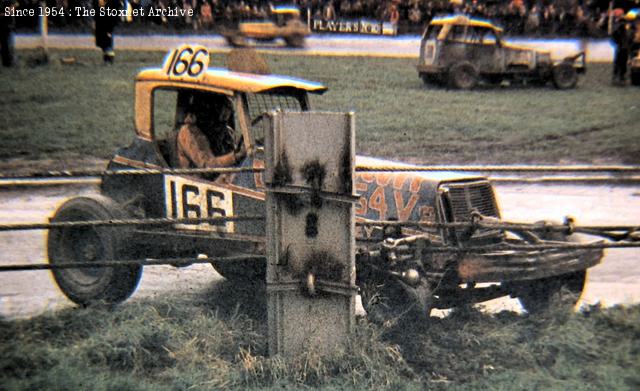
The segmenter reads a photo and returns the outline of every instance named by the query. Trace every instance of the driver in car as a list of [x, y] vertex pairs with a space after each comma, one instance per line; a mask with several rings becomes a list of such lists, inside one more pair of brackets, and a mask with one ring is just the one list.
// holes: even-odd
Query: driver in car
[[191, 104], [185, 112], [183, 124], [178, 131], [176, 139], [177, 165], [181, 168], [208, 168], [232, 166], [241, 161], [246, 155], [246, 150], [241, 140], [236, 147], [234, 140], [234, 131], [230, 126], [233, 110], [229, 99], [224, 99], [214, 110], [209, 110], [208, 105], [202, 105]]

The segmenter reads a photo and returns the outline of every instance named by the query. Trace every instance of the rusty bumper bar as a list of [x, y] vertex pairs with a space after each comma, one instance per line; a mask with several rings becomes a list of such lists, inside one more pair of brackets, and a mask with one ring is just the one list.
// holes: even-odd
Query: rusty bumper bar
[[458, 263], [458, 272], [460, 279], [464, 282], [495, 282], [539, 279], [583, 270], [596, 265], [601, 261], [603, 254], [603, 249], [553, 249], [549, 250], [523, 251], [504, 250], [475, 254], [468, 254]]

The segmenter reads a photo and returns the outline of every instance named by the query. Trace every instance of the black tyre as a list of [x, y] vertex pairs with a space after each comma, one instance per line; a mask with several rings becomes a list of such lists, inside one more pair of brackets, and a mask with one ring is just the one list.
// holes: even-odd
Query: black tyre
[[452, 88], [458, 89], [469, 90], [475, 88], [478, 83], [479, 76], [477, 70], [471, 63], [464, 62], [456, 64], [450, 68], [448, 76], [449, 86]]
[[640, 86], [640, 69], [635, 71], [632, 70], [630, 76], [631, 84], [635, 86]]
[[211, 263], [218, 273], [222, 275], [226, 279], [231, 282], [244, 284], [249, 283], [261, 283], [266, 281], [266, 262], [258, 260], [233, 261], [212, 261]]
[[241, 47], [246, 46], [246, 41], [244, 37], [237, 35], [233, 34], [235, 35], [229, 35], [225, 36], [225, 38], [228, 44], [233, 47]]
[[537, 314], [545, 311], [554, 304], [560, 306], [569, 310], [573, 308], [580, 298], [584, 288], [586, 280], [586, 271], [580, 271], [559, 276], [532, 281], [525, 285], [520, 287], [518, 297], [523, 308], [530, 314]]
[[297, 48], [301, 48], [305, 46], [305, 37], [301, 35], [293, 35], [288, 37], [284, 38], [286, 45], [290, 47]]
[[578, 78], [577, 72], [571, 63], [563, 62], [553, 67], [552, 72], [552, 81], [555, 88], [560, 89], [568, 89], [575, 88], [577, 84]]
[[[114, 304], [125, 300], [135, 291], [142, 273], [142, 265], [134, 266], [56, 269], [52, 270], [53, 277], [64, 294], [75, 303], [82, 305], [97, 303]], [[126, 227], [71, 227], [51, 229], [48, 235], [48, 253], [49, 263], [53, 265], [68, 262], [89, 262], [105, 260], [127, 259], [131, 254], [127, 249], [128, 236]], [[72, 198], [64, 203], [56, 212], [51, 222], [102, 220], [117, 219], [125, 217], [118, 205], [112, 199], [102, 196]]]
[[501, 74], [490, 74], [484, 76], [484, 80], [490, 84], [494, 85], [498, 85], [502, 83], [505, 79], [504, 78]]
[[[565, 306], [567, 310], [572, 309], [580, 298], [584, 289], [586, 281], [586, 271], [575, 272], [543, 279], [535, 280], [523, 283], [518, 289], [518, 298], [522, 306], [528, 313], [533, 314], [539, 313], [545, 311], [554, 303], [558, 305]], [[547, 240], [573, 242], [577, 243], [579, 240], [574, 236], [567, 236], [561, 232], [553, 231], [538, 233], [541, 239]]]
[[437, 86], [441, 84], [440, 78], [437, 75], [433, 74], [422, 73], [420, 76], [423, 82], [426, 86]]
[[374, 323], [381, 324], [395, 324], [410, 321], [425, 321], [429, 316], [432, 305], [431, 292], [424, 282], [416, 288], [409, 287], [402, 282], [391, 276], [384, 276], [379, 273], [370, 273], [358, 270], [358, 284], [363, 308], [367, 314], [367, 318]]

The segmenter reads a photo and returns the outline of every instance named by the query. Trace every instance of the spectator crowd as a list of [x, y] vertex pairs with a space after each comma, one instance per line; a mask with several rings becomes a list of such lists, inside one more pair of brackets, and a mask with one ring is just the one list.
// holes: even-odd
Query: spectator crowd
[[[432, 18], [453, 13], [463, 13], [490, 20], [504, 28], [506, 34], [514, 36], [545, 36], [576, 37], [580, 36], [601, 37], [607, 35], [609, 1], [601, 0], [294, 0], [283, 4], [277, 1], [249, 0], [234, 1], [230, 0], [122, 0], [122, 8], [127, 9], [139, 9], [146, 10], [141, 17], [127, 18], [131, 28], [153, 25], [177, 30], [198, 31], [215, 30], [221, 26], [249, 19], [262, 19], [269, 16], [270, 7], [284, 4], [297, 6], [302, 12], [303, 18], [349, 20], [366, 19], [390, 22], [396, 25], [399, 33], [419, 33]], [[46, 0], [46, 6], [74, 11], [50, 17], [49, 23], [54, 27], [64, 28], [87, 25], [91, 19], [75, 13], [75, 7], [93, 8], [92, 0]], [[176, 9], [193, 10], [193, 15], [175, 16], [154, 15], [148, 17], [150, 8], [159, 9]], [[37, 17], [17, 17], [16, 22], [17, 28], [35, 28], [38, 24]], [[41, 7], [39, 0], [15, 0], [16, 10]]]

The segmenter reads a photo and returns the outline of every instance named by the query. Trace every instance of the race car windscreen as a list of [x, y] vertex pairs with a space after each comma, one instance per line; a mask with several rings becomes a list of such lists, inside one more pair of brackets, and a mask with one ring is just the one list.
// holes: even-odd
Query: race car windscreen
[[436, 40], [439, 34], [442, 29], [442, 25], [433, 25], [429, 26], [424, 36], [423, 40]]
[[293, 111], [300, 111], [305, 110], [304, 102], [300, 94], [290, 91], [271, 91], [255, 94], [247, 94], [246, 99], [247, 101], [248, 113], [255, 141], [257, 145], [263, 145], [264, 139], [264, 127], [263, 114], [274, 110]]

